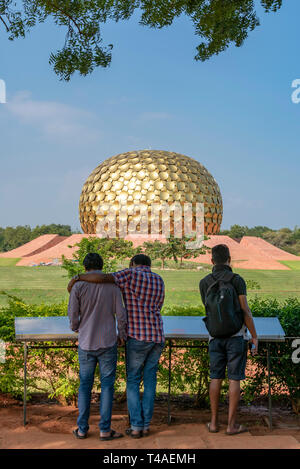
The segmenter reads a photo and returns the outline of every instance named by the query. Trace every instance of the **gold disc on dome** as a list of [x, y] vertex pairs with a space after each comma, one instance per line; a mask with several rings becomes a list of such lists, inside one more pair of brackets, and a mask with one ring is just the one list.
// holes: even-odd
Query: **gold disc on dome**
[[106, 199], [106, 200], [110, 202], [111, 201], [115, 200], [116, 196], [117, 195], [113, 192], [111, 192], [107, 194]]
[[169, 199], [169, 193], [166, 191], [164, 191], [160, 193], [160, 197], [162, 201], [163, 200], [165, 201]]
[[168, 175], [169, 176], [167, 172], [161, 172], [160, 171], [159, 176], [163, 181], [168, 179]]
[[123, 185], [124, 185], [123, 182], [119, 181], [115, 181], [117, 182], [114, 182], [113, 187], [114, 190], [118, 190], [122, 189]]
[[133, 199], [136, 200], [140, 200], [141, 196], [141, 193], [139, 191], [135, 191], [133, 194]]
[[167, 181], [166, 185], [168, 190], [173, 191], [176, 189], [176, 183], [173, 181]]
[[138, 172], [137, 175], [138, 179], [142, 180], [144, 179], [146, 175], [145, 171], [142, 170]]
[[164, 182], [160, 180], [158, 180], [154, 183], [154, 187], [156, 190], [160, 190], [163, 189], [164, 185]]
[[102, 174], [101, 177], [101, 181], [105, 181], [109, 179], [110, 175], [110, 173], [108, 172], [106, 172]]
[[151, 180], [145, 179], [147, 180], [144, 180], [141, 184], [141, 186], [142, 188], [147, 190], [148, 189], [152, 186], [152, 184]]
[[179, 192], [175, 192], [173, 195], [173, 197], [175, 201], [179, 201], [181, 198], [181, 193]]
[[131, 181], [128, 183], [128, 189], [135, 189], [135, 188], [137, 184], [135, 180], [135, 179]]
[[180, 190], [185, 190], [186, 185], [185, 184], [184, 182], [178, 182], [177, 184], [177, 188]]
[[104, 182], [102, 187], [103, 191], [108, 191], [111, 187], [112, 183], [110, 181], [106, 181]]
[[186, 199], [188, 202], [192, 202], [194, 199], [194, 194], [190, 192], [188, 193], [186, 193]]
[[160, 174], [156, 171], [154, 171], [150, 173], [150, 177], [153, 181], [154, 180], [158, 179], [159, 175]]
[[129, 170], [125, 172], [123, 176], [125, 180], [130, 180], [132, 176], [132, 170]]
[[94, 184], [93, 191], [98, 192], [100, 189], [102, 185], [102, 183], [97, 182]]
[[113, 181], [118, 179], [120, 174], [120, 171], [115, 171], [117, 172], [111, 173], [110, 177]]
[[152, 202], [155, 198], [155, 192], [151, 191], [149, 191], [148, 193], [147, 191], [147, 195], [146, 199], [147, 199]]
[[118, 200], [122, 202], [122, 201], [126, 201], [127, 197], [127, 193], [123, 191], [118, 195], [117, 199], [118, 197]]
[[96, 195], [96, 200], [98, 201], [102, 201], [105, 197], [105, 193], [103, 192], [98, 192]]

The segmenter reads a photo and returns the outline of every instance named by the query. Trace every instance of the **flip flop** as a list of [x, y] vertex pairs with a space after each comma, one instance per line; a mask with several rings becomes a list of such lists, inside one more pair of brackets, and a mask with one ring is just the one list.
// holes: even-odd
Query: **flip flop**
[[213, 430], [210, 429], [210, 423], [207, 423], [206, 426], [209, 432], [212, 433], [218, 433], [219, 431], [219, 429]]
[[231, 432], [227, 432], [226, 430], [225, 434], [228, 435], [234, 435], [250, 431], [247, 428], [242, 425], [239, 425], [239, 429], [238, 427], [237, 431]]
[[126, 429], [126, 435], [130, 436], [135, 439], [138, 439], [143, 437], [144, 436], [143, 431], [144, 430], [140, 430], [137, 434], [133, 434], [132, 431], [134, 431], [130, 428]]
[[83, 439], [87, 438], [87, 433], [83, 435], [79, 435], [78, 432], [79, 429], [78, 428], [74, 430], [73, 431], [73, 435], [78, 439]]
[[125, 435], [121, 434], [121, 433], [116, 436], [117, 431], [111, 430], [110, 435], [105, 437], [101, 436], [100, 435], [100, 440], [103, 441], [107, 441], [116, 439], [121, 438]]

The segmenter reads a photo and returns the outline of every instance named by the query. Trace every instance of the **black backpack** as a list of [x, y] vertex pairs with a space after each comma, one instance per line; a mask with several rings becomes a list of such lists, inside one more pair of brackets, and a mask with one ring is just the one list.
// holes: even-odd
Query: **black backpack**
[[241, 310], [237, 293], [232, 283], [232, 280], [236, 274], [232, 272], [225, 272], [222, 276], [217, 279], [213, 274], [210, 274], [207, 279], [209, 283], [205, 298], [205, 302], [206, 316], [203, 320], [210, 335], [217, 338], [224, 338], [232, 336], [240, 330], [244, 322], [244, 316]]

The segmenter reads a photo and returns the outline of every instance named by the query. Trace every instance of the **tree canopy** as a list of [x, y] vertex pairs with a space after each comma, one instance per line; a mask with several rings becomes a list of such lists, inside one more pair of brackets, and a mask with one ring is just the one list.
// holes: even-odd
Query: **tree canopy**
[[[90, 73], [97, 67], [107, 67], [111, 63], [112, 55], [112, 44], [104, 45], [100, 26], [109, 20], [117, 22], [130, 19], [134, 13], [140, 14], [139, 23], [143, 26], [160, 29], [171, 25], [176, 18], [183, 15], [187, 16], [193, 23], [196, 35], [200, 37], [201, 41], [196, 50], [195, 60], [205, 61], [211, 57], [224, 51], [232, 43], [239, 47], [243, 44], [249, 33], [260, 24], [257, 12], [257, 2], [253, 0], [18, 0], [0, 0], [0, 23], [8, 35], [9, 41], [21, 37], [25, 37], [31, 29], [39, 23], [44, 23], [47, 19], [52, 19], [57, 27], [62, 27], [66, 31], [65, 40], [61, 49], [51, 53], [49, 61], [59, 78], [68, 81], [74, 72], [78, 71], [82, 76]], [[265, 12], [274, 12], [280, 9], [282, 5], [282, 0], [259, 0]]]
[[4, 228], [0, 227], [0, 251], [9, 251], [18, 247], [42, 235], [47, 234], [57, 234], [61, 236], [69, 236], [73, 233], [69, 225], [51, 224], [49, 225], [38, 225], [34, 228], [32, 228], [28, 225], [23, 226], [9, 227]]
[[72, 259], [67, 259], [63, 254], [62, 259], [62, 268], [66, 270], [70, 279], [75, 275], [82, 273], [85, 271], [83, 263], [85, 257], [88, 253], [95, 252], [101, 256], [104, 262], [103, 269], [104, 272], [114, 272], [117, 268], [117, 262], [132, 257], [141, 251], [140, 248], [134, 248], [132, 242], [124, 239], [112, 238], [114, 239], [89, 237], [88, 238], [84, 238], [73, 246], [69, 246], [70, 248], [75, 246], [79, 248], [74, 253]]
[[229, 230], [223, 230], [219, 233], [222, 235], [227, 235], [234, 239], [240, 239], [244, 236], [252, 236], [261, 237], [270, 243], [279, 248], [296, 255], [300, 255], [300, 229], [297, 225], [292, 231], [290, 228], [282, 228], [278, 230], [274, 230], [265, 226], [257, 226], [250, 228], [247, 226], [241, 226], [236, 224], [231, 226]]

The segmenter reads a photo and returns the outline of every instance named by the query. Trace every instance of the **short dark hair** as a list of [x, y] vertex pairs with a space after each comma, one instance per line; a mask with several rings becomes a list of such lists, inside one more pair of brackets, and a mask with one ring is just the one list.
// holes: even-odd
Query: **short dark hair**
[[224, 244], [220, 244], [215, 246], [212, 248], [212, 257], [213, 261], [216, 265], [219, 264], [223, 264], [227, 262], [229, 260], [230, 256], [230, 252], [228, 246]]
[[133, 256], [130, 262], [131, 267], [133, 263], [136, 265], [140, 265], [147, 266], [151, 267], [151, 261], [150, 257], [144, 254], [138, 254], [134, 256]]
[[88, 253], [85, 257], [83, 261], [83, 264], [86, 270], [102, 270], [103, 266], [103, 260], [101, 256], [97, 253]]

